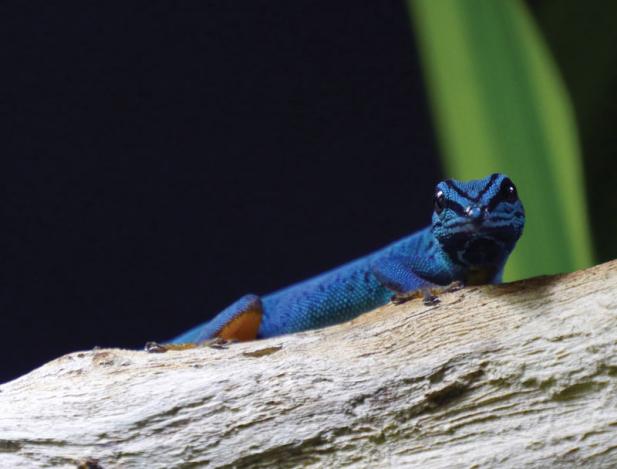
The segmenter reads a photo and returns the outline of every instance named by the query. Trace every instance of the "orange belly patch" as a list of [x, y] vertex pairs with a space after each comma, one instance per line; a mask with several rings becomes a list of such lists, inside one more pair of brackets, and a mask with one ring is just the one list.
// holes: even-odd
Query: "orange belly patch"
[[216, 335], [216, 336], [226, 340], [247, 341], [256, 339], [260, 326], [262, 315], [262, 310], [259, 303], [255, 308], [242, 312], [225, 325]]

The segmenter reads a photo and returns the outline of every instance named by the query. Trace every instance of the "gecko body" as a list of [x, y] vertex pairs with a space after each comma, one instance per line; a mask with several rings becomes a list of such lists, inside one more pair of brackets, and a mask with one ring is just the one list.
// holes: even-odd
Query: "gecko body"
[[403, 294], [430, 287], [447, 285], [456, 281], [468, 285], [500, 282], [505, 263], [522, 233], [525, 220], [524, 209], [513, 182], [504, 175], [496, 173], [479, 180], [464, 181], [450, 180], [441, 181], [435, 188], [432, 220], [430, 225], [377, 251], [316, 276], [264, 296], [246, 295], [222, 311], [212, 319], [175, 338], [172, 343], [199, 343], [216, 337], [239, 340], [249, 340], [274, 336], [327, 326], [349, 320], [364, 312], [385, 304], [396, 294]]

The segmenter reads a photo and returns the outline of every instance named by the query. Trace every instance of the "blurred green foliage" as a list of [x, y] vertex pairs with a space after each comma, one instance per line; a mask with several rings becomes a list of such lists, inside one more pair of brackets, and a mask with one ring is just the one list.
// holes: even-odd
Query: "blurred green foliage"
[[526, 210], [527, 218], [525, 232], [507, 266], [505, 278], [511, 280], [535, 275], [574, 270], [592, 264], [592, 259], [581, 160], [572, 107], [556, 67], [525, 5], [518, 0], [407, 0], [419, 43], [445, 171], [448, 176], [463, 179], [478, 178], [493, 172], [507, 173], [517, 185]]
[[614, 22], [617, 17], [617, 2], [598, 0], [583, 2], [579, 0], [527, 0], [561, 70], [574, 104], [583, 152], [589, 212], [597, 260], [602, 261], [617, 258], [617, 199], [614, 185], [617, 180], [617, 133], [614, 126], [617, 121], [617, 49], [617, 29]]

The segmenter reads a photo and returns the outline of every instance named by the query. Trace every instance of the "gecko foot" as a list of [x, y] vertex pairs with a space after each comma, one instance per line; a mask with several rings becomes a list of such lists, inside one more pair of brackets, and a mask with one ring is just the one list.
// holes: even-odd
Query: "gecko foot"
[[154, 341], [150, 341], [145, 344], [144, 349], [147, 353], [164, 353], [171, 350], [177, 351], [191, 349], [199, 346], [193, 343], [169, 344], [161, 344]]
[[216, 336], [215, 338], [206, 340], [199, 343], [176, 343], [178, 344], [169, 343], [161, 344], [154, 341], [147, 342], [144, 347], [144, 350], [149, 353], [164, 353], [170, 351], [180, 351], [203, 347], [207, 347], [219, 349], [226, 349], [231, 344], [238, 341], [224, 339]]
[[455, 280], [448, 285], [444, 287], [443, 288], [442, 292], [455, 292], [460, 290], [464, 288], [465, 286], [464, 282], [463, 282], [459, 280]]
[[447, 285], [443, 286], [424, 287], [418, 290], [402, 293], [397, 293], [390, 297], [390, 301], [397, 306], [411, 300], [422, 298], [424, 304], [428, 306], [434, 306], [440, 302], [438, 295], [445, 293], [450, 293], [458, 291], [465, 287], [464, 281], [456, 280]]
[[399, 305], [411, 300], [416, 299], [423, 298], [423, 294], [421, 290], [414, 290], [414, 291], [403, 293], [397, 293], [390, 298], [390, 301], [394, 304]]
[[144, 351], [148, 353], [163, 353], [167, 352], [167, 348], [164, 344], [160, 344], [154, 341], [150, 341], [146, 343], [144, 347]]
[[437, 295], [447, 290], [440, 289], [422, 288], [422, 289], [404, 293], [397, 293], [391, 297], [391, 302], [396, 305], [402, 304], [408, 301], [415, 299], [422, 299], [424, 304], [428, 306], [433, 306], [441, 302], [437, 296]]
[[204, 347], [208, 347], [218, 349], [226, 349], [232, 344], [238, 342], [238, 340], [232, 339], [226, 339], [219, 337], [214, 337], [214, 338], [206, 340], [200, 343], [199, 346]]
[[426, 288], [422, 290], [423, 297], [423, 301], [424, 305], [428, 306], [432, 306], [436, 305], [440, 303], [440, 299], [435, 295], [433, 293], [430, 289]]
[[441, 300], [437, 296], [444, 293], [450, 293], [458, 291], [466, 287], [462, 281], [456, 280], [447, 285], [442, 287], [430, 288], [426, 288], [422, 290], [423, 296], [423, 301], [425, 305], [429, 306], [438, 304]]

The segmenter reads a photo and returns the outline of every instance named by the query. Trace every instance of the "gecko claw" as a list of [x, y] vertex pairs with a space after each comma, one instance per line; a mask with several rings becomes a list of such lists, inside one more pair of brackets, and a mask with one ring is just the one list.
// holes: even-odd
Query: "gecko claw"
[[422, 290], [423, 296], [423, 304], [426, 306], [434, 306], [440, 303], [441, 300], [435, 295], [434, 296], [430, 289], [424, 289]]
[[391, 302], [396, 305], [402, 304], [411, 300], [416, 299], [423, 297], [421, 290], [414, 290], [414, 291], [403, 293], [397, 293], [390, 298]]
[[168, 351], [168, 349], [165, 344], [160, 344], [154, 341], [150, 341], [146, 343], [144, 347], [144, 351], [148, 353], [164, 353]]
[[[393, 304], [398, 305], [414, 299], [422, 299], [425, 306], [432, 306], [437, 305], [441, 300], [437, 297], [437, 293], [434, 293], [435, 289], [425, 288], [420, 289], [405, 293], [398, 293], [392, 296], [390, 300]], [[440, 294], [443, 290], [439, 290]]]
[[214, 337], [214, 338], [206, 340], [200, 343], [200, 346], [212, 348], [217, 349], [226, 349], [232, 344], [239, 341], [232, 339], [226, 339], [219, 337]]

